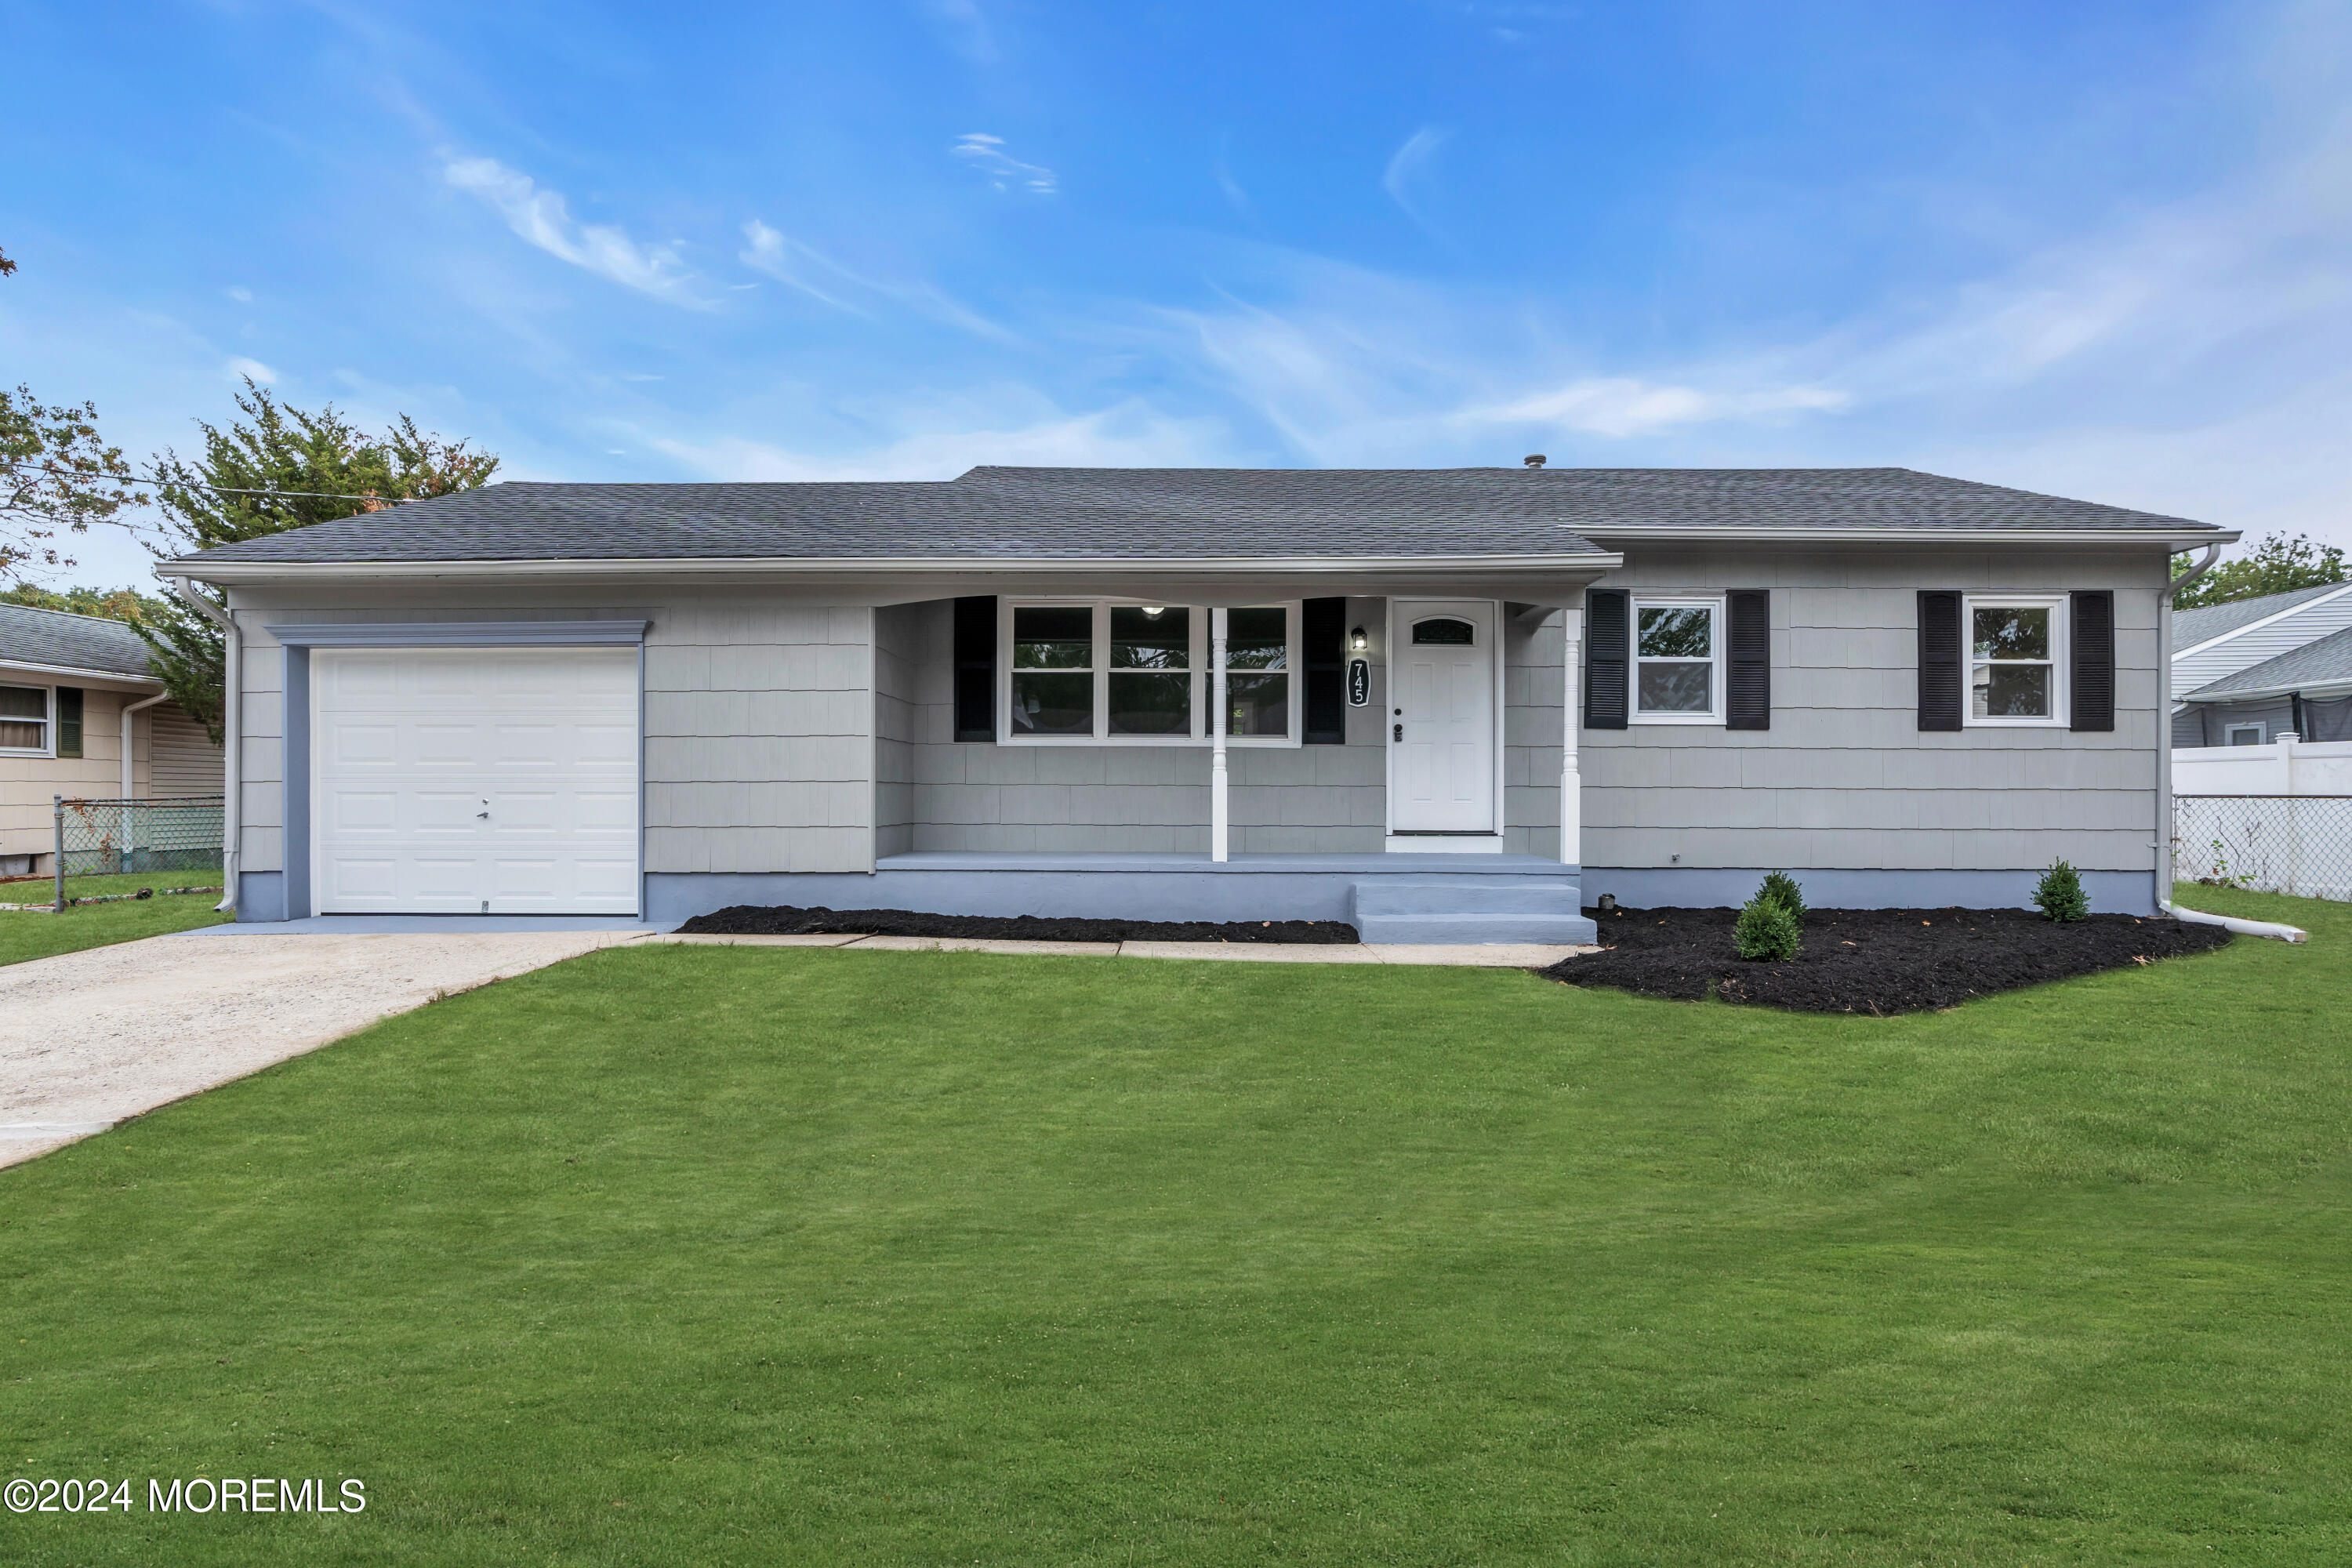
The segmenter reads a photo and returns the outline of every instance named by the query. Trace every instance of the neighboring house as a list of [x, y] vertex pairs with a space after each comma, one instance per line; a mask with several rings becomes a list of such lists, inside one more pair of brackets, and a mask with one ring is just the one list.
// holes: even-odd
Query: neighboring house
[[2306, 741], [2352, 741], [2352, 582], [2175, 612], [2172, 637], [2173, 743], [2179, 747], [2265, 745], [2290, 732]]
[[235, 887], [243, 918], [408, 912], [635, 914], [663, 923], [734, 903], [1174, 918], [1345, 918], [1382, 940], [1557, 940], [1591, 932], [1578, 908], [1606, 892], [1626, 906], [1738, 902], [1769, 869], [1791, 870], [1820, 906], [2018, 905], [2051, 860], [2072, 860], [2101, 909], [2150, 912], [2168, 877], [2163, 670], [2171, 554], [2236, 537], [2201, 523], [1903, 470], [1151, 470], [979, 468], [951, 482], [621, 485], [508, 483], [211, 550], [158, 569], [224, 586], [232, 609]]
[[0, 603], [0, 875], [23, 875], [53, 870], [54, 797], [136, 798], [221, 793], [223, 756], [199, 726], [173, 704], [160, 700], [163, 686], [152, 671], [145, 645], [128, 626], [116, 621]]

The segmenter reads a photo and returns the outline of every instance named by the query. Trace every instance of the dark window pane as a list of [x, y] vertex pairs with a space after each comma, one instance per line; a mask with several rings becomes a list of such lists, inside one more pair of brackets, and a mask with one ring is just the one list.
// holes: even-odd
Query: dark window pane
[[1183, 606], [1150, 607], [1116, 606], [1111, 609], [1109, 665], [1113, 668], [1181, 670], [1190, 668], [1190, 611]]
[[1421, 621], [1414, 624], [1412, 630], [1412, 642], [1417, 646], [1469, 646], [1475, 643], [1474, 627], [1468, 623], [1453, 617]]
[[1015, 734], [1049, 735], [1091, 735], [1093, 731], [1093, 675], [1083, 673], [1015, 673], [1012, 676], [1011, 730]]
[[1639, 613], [1639, 656], [1685, 658], [1711, 658], [1713, 611], [1708, 607], [1643, 608]]
[[1978, 608], [1974, 612], [1974, 656], [1981, 659], [2048, 659], [2050, 611], [2045, 607], [2023, 608]]
[[1228, 613], [1227, 659], [1228, 668], [1273, 670], [1287, 668], [1286, 610], [1282, 607], [1234, 609]]
[[1288, 731], [1287, 702], [1288, 689], [1286, 674], [1236, 674], [1228, 676], [1228, 735], [1238, 736], [1286, 737]]
[[1013, 664], [1014, 668], [1089, 668], [1092, 664], [1092, 608], [1079, 607], [1020, 607], [1013, 610]]
[[44, 689], [5, 686], [0, 686], [0, 718], [43, 720], [47, 717], [47, 694]]
[[1707, 663], [1643, 663], [1639, 667], [1638, 708], [1643, 713], [1709, 713], [1712, 708], [1712, 665]]
[[1181, 673], [1134, 673], [1115, 671], [1109, 678], [1108, 732], [1115, 735], [1190, 735], [1192, 728], [1190, 708], [1191, 676]]
[[2044, 665], [1979, 665], [1974, 669], [1972, 709], [1975, 717], [2046, 718], [2051, 715], [2050, 694], [2051, 667]]

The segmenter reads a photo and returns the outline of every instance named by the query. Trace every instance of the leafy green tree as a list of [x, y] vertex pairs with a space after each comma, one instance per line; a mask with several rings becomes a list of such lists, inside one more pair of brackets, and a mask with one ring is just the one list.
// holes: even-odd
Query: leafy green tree
[[163, 612], [163, 601], [130, 587], [105, 590], [83, 586], [57, 590], [32, 584], [19, 584], [0, 592], [0, 603], [133, 623]]
[[120, 448], [106, 445], [98, 430], [94, 405], [45, 405], [21, 384], [12, 393], [0, 388], [0, 577], [20, 577], [29, 568], [70, 568], [75, 563], [59, 549], [58, 534], [86, 532], [91, 523], [116, 521], [121, 513], [147, 501]]
[[1784, 962], [1794, 959], [1801, 950], [1801, 925], [1799, 917], [1781, 902], [1760, 892], [1744, 905], [1734, 925], [1735, 948], [1742, 960]]
[[[2288, 537], [2273, 532], [2241, 557], [2224, 562], [2175, 598], [2176, 607], [2189, 608], [2217, 605], [2346, 581], [2347, 574], [2343, 549], [2317, 544], [2306, 535]], [[2176, 562], [2175, 576], [2191, 569], [2186, 557]]]
[[2032, 900], [2051, 921], [2061, 922], [2071, 922], [2087, 918], [2090, 912], [2088, 898], [2076, 870], [2064, 858], [2059, 858], [2042, 875]]
[[[313, 414], [288, 405], [248, 379], [236, 403], [244, 417], [224, 430], [199, 420], [205, 447], [200, 458], [186, 459], [168, 449], [155, 466], [169, 553], [183, 553], [245, 541], [478, 487], [488, 480], [499, 458], [419, 430], [412, 418], [402, 415], [382, 436], [370, 436], [329, 405]], [[221, 742], [225, 644], [215, 623], [175, 597], [164, 601], [159, 613], [134, 622], [173, 700]]]

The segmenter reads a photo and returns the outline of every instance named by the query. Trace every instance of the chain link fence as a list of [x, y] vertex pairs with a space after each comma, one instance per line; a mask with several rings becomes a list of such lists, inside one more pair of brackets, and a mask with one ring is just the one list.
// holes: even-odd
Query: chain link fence
[[217, 892], [222, 883], [224, 795], [132, 799], [55, 799], [55, 899], [59, 910], [76, 902], [182, 892]]
[[2205, 795], [2175, 796], [2173, 840], [2175, 872], [2183, 880], [2352, 902], [2352, 795]]

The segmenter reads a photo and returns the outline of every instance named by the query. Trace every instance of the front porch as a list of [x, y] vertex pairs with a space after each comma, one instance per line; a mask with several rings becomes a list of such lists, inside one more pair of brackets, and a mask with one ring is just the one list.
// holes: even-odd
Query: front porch
[[943, 914], [1024, 915], [1173, 921], [1327, 920], [1350, 922], [1367, 943], [1584, 943], [1594, 939], [1594, 924], [1580, 912], [1579, 868], [1552, 858], [1520, 854], [1244, 854], [1219, 860], [1206, 854], [908, 852], [880, 857], [872, 873], [647, 877], [647, 919], [665, 926], [728, 904], [761, 903], [841, 909], [896, 909]]

